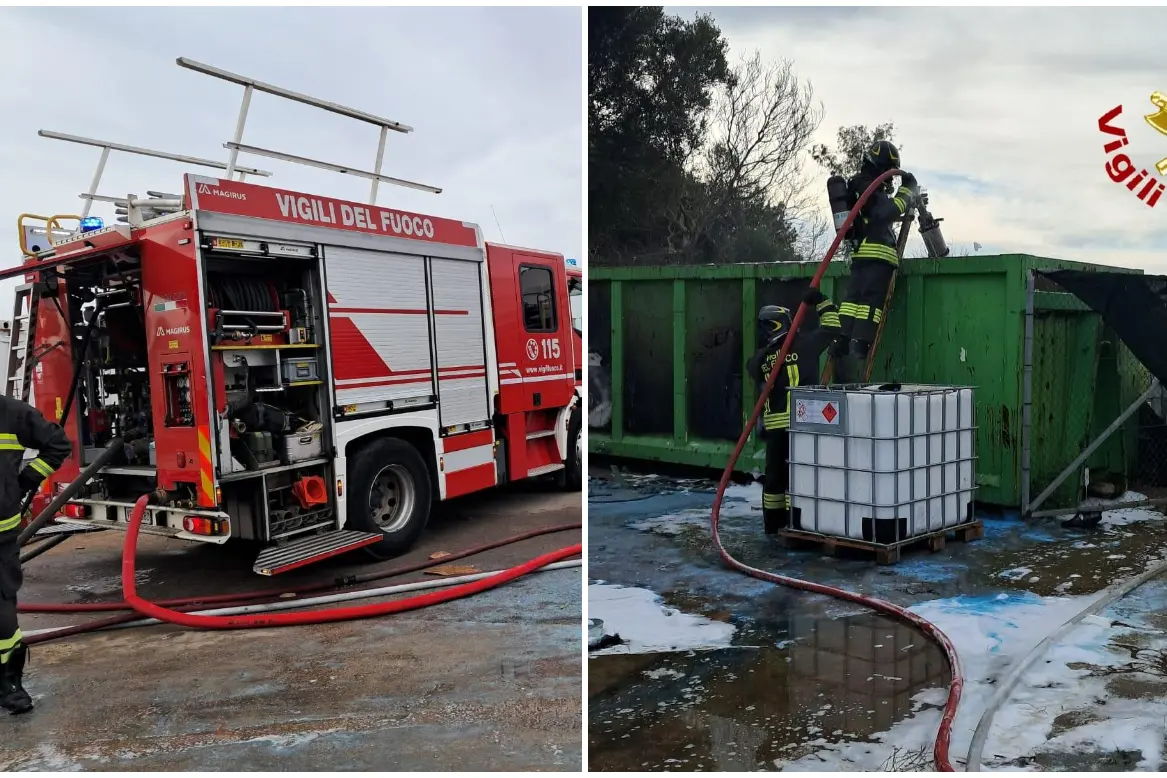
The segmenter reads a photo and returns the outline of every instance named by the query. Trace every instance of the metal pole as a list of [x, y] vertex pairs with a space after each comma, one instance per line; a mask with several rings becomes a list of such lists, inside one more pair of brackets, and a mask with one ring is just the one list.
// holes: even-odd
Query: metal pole
[[1029, 500], [1031, 496], [1031, 418], [1035, 295], [1035, 271], [1030, 270], [1027, 277], [1023, 355], [1022, 419], [1021, 442], [1021, 501], [1022, 515], [1027, 515], [1030, 509]]
[[[381, 176], [385, 148], [387, 139], [388, 127], [382, 126], [380, 132], [378, 147], [375, 160], [375, 166], [373, 171], [377, 176]], [[378, 191], [379, 182], [379, 178], [373, 178], [370, 189], [369, 202], [370, 205], [375, 205]]]
[[[87, 194], [91, 195], [95, 195], [101, 179], [109, 156], [110, 148], [106, 145], [102, 150], [91, 184]], [[92, 206], [92, 199], [86, 199], [81, 214], [82, 220], [88, 216]]]
[[[237, 144], [241, 143], [245, 125], [253, 90], [253, 86], [249, 84], [245, 86], [245, 90], [238, 117], [233, 142]], [[238, 155], [238, 148], [232, 148], [227, 167], [226, 174], [227, 179], [230, 181], [235, 171], [235, 166]]]
[[1152, 381], [1151, 387], [1133, 403], [1116, 419], [1069, 465], [1052, 482], [1033, 502], [1028, 508], [1028, 515], [1041, 504], [1116, 431], [1121, 427], [1123, 423], [1141, 407], [1159, 389], [1159, 382], [1157, 378]]

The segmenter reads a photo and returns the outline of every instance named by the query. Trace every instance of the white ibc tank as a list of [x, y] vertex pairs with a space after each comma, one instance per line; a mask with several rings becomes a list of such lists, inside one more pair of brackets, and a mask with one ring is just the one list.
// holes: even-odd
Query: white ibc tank
[[885, 389], [875, 386], [844, 390], [820, 387], [804, 387], [791, 391], [790, 462], [790, 499], [800, 530], [887, 544], [971, 521], [975, 486], [975, 418], [972, 388], [904, 385]]

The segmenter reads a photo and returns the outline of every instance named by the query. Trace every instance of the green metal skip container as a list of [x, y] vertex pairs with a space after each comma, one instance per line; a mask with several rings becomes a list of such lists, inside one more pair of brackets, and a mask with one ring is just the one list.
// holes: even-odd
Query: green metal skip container
[[[978, 503], [1009, 507], [1023, 506], [1023, 483], [1047, 484], [1147, 387], [1136, 362], [1094, 313], [1072, 296], [1037, 279], [1033, 311], [1029, 473], [1024, 472], [1022, 449], [1026, 313], [1031, 270], [1079, 269], [1115, 272], [1142, 272], [1022, 255], [904, 260], [873, 369], [872, 381], [972, 386], [976, 397]], [[756, 400], [755, 388], [744, 372], [745, 361], [754, 351], [754, 317], [759, 306], [775, 303], [795, 309], [818, 265], [807, 262], [756, 265], [595, 268], [589, 270], [589, 452], [619, 458], [723, 469]], [[1087, 466], [1122, 474], [1132, 469], [1137, 447], [1130, 433], [1115, 434], [1092, 457]], [[847, 265], [833, 262], [822, 282], [822, 291], [838, 303], [846, 281]], [[742, 472], [762, 471], [760, 445], [751, 441], [738, 467]]]

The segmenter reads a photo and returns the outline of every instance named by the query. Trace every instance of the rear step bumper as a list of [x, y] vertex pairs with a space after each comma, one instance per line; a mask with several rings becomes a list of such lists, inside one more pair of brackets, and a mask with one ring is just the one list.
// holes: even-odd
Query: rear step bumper
[[35, 533], [34, 537], [47, 537], [60, 535], [81, 534], [102, 531], [106, 528], [91, 524], [69, 523], [58, 523], [44, 526]]
[[256, 574], [270, 576], [282, 573], [357, 549], [371, 545], [381, 540], [383, 536], [379, 533], [371, 533], [349, 530], [340, 530], [317, 535], [310, 536], [279, 546], [274, 546], [263, 550], [254, 563], [253, 569]]

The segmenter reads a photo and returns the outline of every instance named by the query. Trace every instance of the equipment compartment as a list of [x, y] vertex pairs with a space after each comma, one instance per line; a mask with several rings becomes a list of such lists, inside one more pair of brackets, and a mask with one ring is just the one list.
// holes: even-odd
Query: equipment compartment
[[309, 381], [319, 381], [316, 357], [295, 356], [284, 361], [281, 366], [283, 385], [290, 386]]
[[284, 464], [291, 464], [316, 458], [320, 456], [322, 452], [321, 431], [287, 434], [283, 439], [281, 455]]

